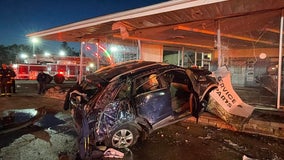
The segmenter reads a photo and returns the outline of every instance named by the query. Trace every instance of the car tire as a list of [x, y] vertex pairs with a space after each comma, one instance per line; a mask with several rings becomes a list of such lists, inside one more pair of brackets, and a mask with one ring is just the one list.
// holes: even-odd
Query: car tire
[[138, 141], [139, 135], [138, 129], [132, 125], [128, 123], [123, 125], [122, 125], [113, 130], [108, 137], [106, 141], [106, 146], [107, 146], [115, 148], [127, 148], [133, 146]]
[[60, 74], [56, 74], [54, 77], [54, 82], [57, 84], [62, 84], [64, 82], [65, 78], [64, 76]]

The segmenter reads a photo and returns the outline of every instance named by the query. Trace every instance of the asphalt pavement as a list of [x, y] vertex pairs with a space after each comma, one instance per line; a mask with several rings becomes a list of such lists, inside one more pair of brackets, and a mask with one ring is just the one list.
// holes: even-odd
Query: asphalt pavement
[[[17, 93], [13, 94], [12, 97], [1, 97], [0, 111], [8, 109], [15, 109], [36, 108], [45, 107], [47, 111], [46, 116], [40, 121], [34, 125], [11, 134], [1, 135], [1, 140], [0, 159], [7, 159], [11, 160], [16, 159], [37, 159], [57, 159], [61, 153], [66, 154], [72, 159], [77, 150], [76, 143], [76, 134], [74, 130], [72, 120], [69, 112], [63, 110], [63, 100], [64, 92], [76, 82], [72, 81], [68, 81], [64, 84], [60, 85], [56, 85], [52, 83], [48, 85], [48, 88], [59, 86], [60, 90], [52, 95], [37, 95], [37, 85], [36, 81], [16, 81], [17, 89]], [[257, 103], [255, 111], [248, 121], [240, 131], [243, 132], [252, 133], [252, 135], [262, 135], [282, 139], [284, 134], [284, 112], [273, 107], [273, 105], [261, 105]], [[217, 129], [222, 128], [230, 130], [234, 130], [234, 127], [208, 112], [204, 112], [199, 119], [198, 123], [207, 126], [212, 126]], [[184, 125], [188, 124], [190, 126], [196, 122], [195, 118], [189, 118]], [[139, 147], [133, 150], [136, 155], [142, 156]], [[160, 155], [152, 155], [158, 153], [151, 153], [152, 156], [148, 155], [150, 159], [156, 158]], [[165, 134], [161, 135], [161, 131], [156, 134], [164, 139]], [[157, 145], [155, 139], [149, 143]], [[189, 144], [189, 141], [185, 139], [185, 144]], [[246, 93], [244, 89], [242, 88], [241, 92]], [[245, 98], [243, 94], [240, 94], [240, 97]], [[182, 131], [170, 131], [177, 133]], [[142, 145], [147, 148], [147, 144]], [[37, 149], [41, 147], [41, 151]], [[181, 158], [184, 156], [178, 156]]]

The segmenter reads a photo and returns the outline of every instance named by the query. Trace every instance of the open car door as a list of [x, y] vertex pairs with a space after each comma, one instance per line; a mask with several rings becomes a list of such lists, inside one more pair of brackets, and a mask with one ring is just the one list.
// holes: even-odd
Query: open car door
[[169, 116], [172, 115], [171, 100], [171, 95], [169, 87], [163, 86], [162, 81], [160, 76], [156, 74], [148, 74], [141, 77], [137, 78], [135, 85], [135, 93], [136, 91], [135, 102], [136, 106], [138, 115], [139, 115], [144, 118], [152, 125]]

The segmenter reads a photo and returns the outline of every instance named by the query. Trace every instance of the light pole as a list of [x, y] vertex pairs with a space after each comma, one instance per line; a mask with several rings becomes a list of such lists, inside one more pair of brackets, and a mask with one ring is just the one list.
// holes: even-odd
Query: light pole
[[31, 42], [32, 40], [33, 49], [33, 53], [32, 57], [34, 57], [36, 61], [36, 64], [37, 62], [38, 64], [37, 59], [35, 52], [35, 44], [39, 42], [39, 39], [35, 37], [32, 37]]
[[34, 37], [30, 40], [32, 41], [33, 49], [33, 56], [35, 56], [35, 44], [38, 43], [39, 40], [37, 40], [39, 39]]

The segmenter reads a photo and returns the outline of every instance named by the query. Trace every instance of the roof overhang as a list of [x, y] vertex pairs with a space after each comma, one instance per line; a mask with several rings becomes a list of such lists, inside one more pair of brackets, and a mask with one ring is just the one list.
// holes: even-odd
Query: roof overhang
[[[94, 18], [49, 29], [33, 33], [26, 35], [29, 37], [38, 37], [43, 39], [55, 41], [78, 42], [89, 41], [95, 39], [113, 38], [130, 39], [137, 39], [154, 43], [170, 44], [188, 46], [199, 48], [213, 49], [214, 45], [214, 40], [212, 40], [216, 34], [216, 21], [222, 19], [259, 13], [259, 16], [254, 18], [262, 18], [260, 13], [268, 11], [281, 10], [284, 6], [284, 0], [197, 0], [174, 0], [154, 5], [136, 9], [117, 13]], [[223, 36], [239, 41], [252, 42], [257, 41], [258, 37], [247, 37], [223, 33]], [[243, 24], [235, 29], [249, 29]], [[271, 45], [272, 42], [263, 40], [261, 43]], [[268, 28], [269, 30], [276, 30], [280, 28]], [[262, 17], [268, 19], [271, 17]]]

